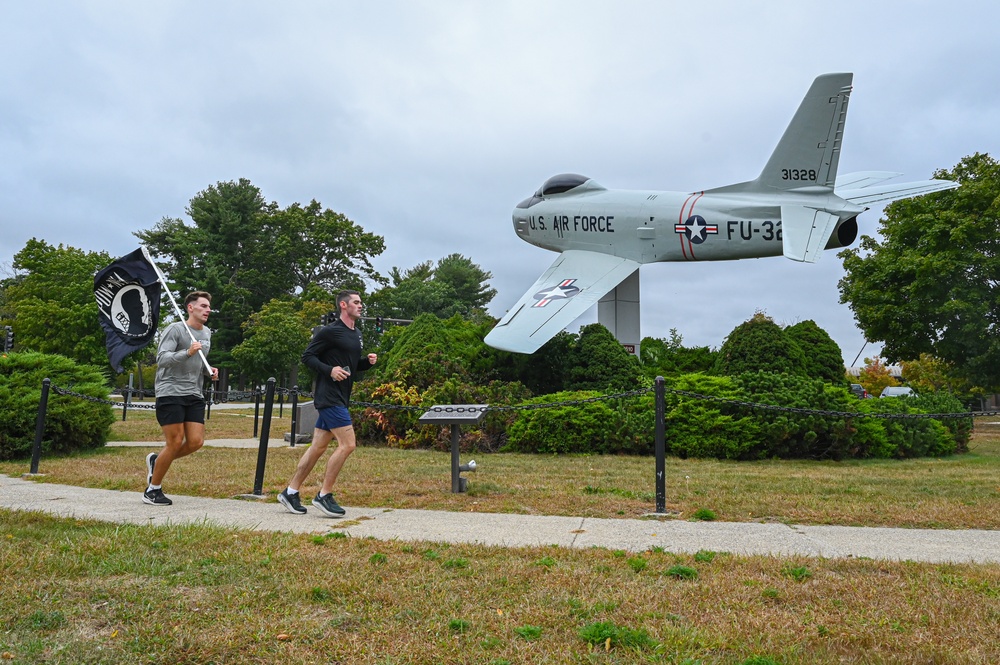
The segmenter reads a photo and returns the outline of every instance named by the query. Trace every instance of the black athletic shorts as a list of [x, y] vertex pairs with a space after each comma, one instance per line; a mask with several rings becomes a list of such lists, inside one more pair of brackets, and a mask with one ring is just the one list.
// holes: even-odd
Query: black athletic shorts
[[205, 399], [201, 396], [187, 395], [189, 396], [165, 396], [156, 398], [156, 417], [160, 426], [189, 422], [205, 424]]

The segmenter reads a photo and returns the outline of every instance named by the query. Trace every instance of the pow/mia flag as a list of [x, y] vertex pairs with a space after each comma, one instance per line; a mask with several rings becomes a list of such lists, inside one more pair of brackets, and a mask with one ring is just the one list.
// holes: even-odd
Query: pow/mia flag
[[99, 313], [99, 322], [106, 334], [106, 343], [110, 364], [119, 373], [123, 371], [122, 361], [127, 355], [148, 345], [156, 333], [159, 317], [161, 287], [156, 271], [146, 258], [140, 248], [120, 258], [98, 272], [94, 279], [94, 291]]

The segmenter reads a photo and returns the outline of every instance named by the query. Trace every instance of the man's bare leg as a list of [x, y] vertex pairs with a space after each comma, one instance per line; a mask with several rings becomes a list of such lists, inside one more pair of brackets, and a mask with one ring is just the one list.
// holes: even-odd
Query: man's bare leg
[[160, 486], [166, 474], [174, 460], [191, 454], [201, 448], [204, 443], [204, 423], [186, 422], [162, 426], [166, 442], [156, 459], [150, 484], [154, 486]]
[[332, 435], [336, 438], [338, 444], [336, 448], [331, 454], [326, 465], [323, 483], [319, 494], [325, 495], [330, 493], [345, 462], [356, 447], [355, 431], [352, 425], [331, 430]]
[[313, 434], [312, 443], [300, 459], [295, 472], [288, 484], [289, 488], [295, 491], [299, 491], [301, 487], [314, 467], [326, 450], [333, 436], [333, 431], [316, 428]]

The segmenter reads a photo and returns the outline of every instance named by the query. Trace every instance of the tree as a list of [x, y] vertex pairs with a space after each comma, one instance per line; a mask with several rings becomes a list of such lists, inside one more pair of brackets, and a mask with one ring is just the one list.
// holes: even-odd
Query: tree
[[641, 373], [638, 360], [635, 356], [627, 352], [606, 327], [599, 323], [594, 323], [581, 328], [579, 337], [571, 349], [566, 389], [573, 391], [589, 390], [608, 391], [625, 391], [637, 389], [641, 384]]
[[422, 391], [453, 376], [463, 380], [469, 377], [469, 368], [485, 348], [482, 338], [484, 334], [482, 327], [456, 316], [442, 321], [430, 313], [419, 316], [399, 333], [394, 334], [390, 351], [380, 354], [379, 362], [371, 372], [381, 382], [395, 381], [407, 386], [415, 386]]
[[798, 375], [806, 375], [805, 355], [797, 343], [787, 335], [783, 329], [764, 313], [758, 311], [751, 319], [739, 325], [728, 335], [719, 352], [715, 368], [716, 373], [728, 376], [737, 376], [744, 373], [760, 371]]
[[511, 381], [518, 381], [526, 386], [533, 394], [541, 395], [559, 392], [567, 389], [569, 374], [574, 357], [574, 348], [577, 342], [577, 336], [562, 329], [533, 354], [524, 354], [493, 350], [498, 356], [495, 366], [501, 379]]
[[928, 393], [942, 391], [963, 395], [976, 392], [966, 381], [955, 377], [953, 368], [947, 363], [928, 354], [922, 354], [918, 360], [902, 361], [902, 373], [908, 385], [921, 395]]
[[859, 373], [858, 379], [872, 397], [878, 397], [884, 388], [890, 386], [896, 386], [900, 383], [892, 376], [880, 357], [876, 356], [873, 358], [864, 358], [865, 365]]
[[785, 328], [786, 335], [796, 343], [802, 350], [804, 355], [806, 375], [812, 378], [818, 378], [835, 385], [847, 386], [842, 350], [830, 336], [812, 320], [807, 320]]
[[839, 283], [841, 302], [848, 303], [868, 341], [884, 340], [883, 355], [892, 362], [929, 354], [953, 366], [957, 374], [975, 384], [992, 389], [1000, 388], [1000, 303], [1000, 163], [986, 154], [977, 153], [964, 159], [951, 171], [939, 170], [934, 177], [960, 181], [960, 188], [895, 202], [887, 207], [879, 228], [883, 240], [863, 235], [859, 247], [841, 252], [846, 273]]
[[376, 292], [370, 297], [368, 311], [385, 317], [413, 319], [427, 312], [445, 320], [456, 314], [467, 318], [484, 308], [496, 294], [496, 290], [490, 287], [487, 282], [493, 276], [466, 257], [456, 253], [440, 259], [435, 267], [429, 260], [404, 271], [395, 266], [390, 273], [391, 285]]
[[55, 248], [44, 241], [33, 238], [14, 257], [13, 268], [20, 273], [6, 282], [4, 289], [5, 308], [14, 331], [17, 350], [63, 355], [79, 362], [110, 370], [105, 345], [105, 335], [98, 323], [98, 311], [93, 289], [94, 274], [114, 259], [105, 252], [95, 253], [61, 245]]
[[668, 339], [660, 339], [649, 337], [642, 339], [640, 345], [640, 360], [645, 374], [650, 377], [658, 375], [669, 376], [690, 373], [702, 373], [710, 371], [716, 361], [716, 352], [706, 346], [688, 348], [683, 346], [683, 338], [675, 328], [670, 328]]
[[298, 367], [301, 354], [310, 341], [312, 328], [317, 325], [322, 315], [332, 309], [332, 303], [275, 299], [265, 304], [261, 311], [254, 313], [244, 324], [245, 340], [232, 349], [233, 357], [247, 375], [257, 382], [262, 384], [268, 377], [279, 377], [293, 368]]
[[454, 253], [440, 259], [434, 273], [434, 280], [445, 285], [453, 298], [452, 308], [454, 312], [468, 317], [474, 309], [483, 309], [495, 296], [498, 292], [487, 284], [488, 280], [492, 278], [492, 274], [462, 255]]
[[370, 259], [385, 250], [383, 237], [366, 232], [341, 214], [325, 209], [315, 201], [304, 207], [296, 203], [284, 210], [266, 201], [258, 188], [245, 179], [234, 182], [221, 182], [197, 194], [187, 208], [193, 227], [178, 219], [164, 218], [151, 229], [135, 233], [153, 254], [166, 260], [166, 273], [179, 294], [203, 288], [213, 294], [213, 306], [218, 312], [213, 318], [213, 364], [230, 367], [230, 351], [243, 340], [243, 323], [272, 299], [302, 294], [307, 298], [322, 299], [345, 287], [360, 290], [366, 280], [380, 282], [384, 279], [372, 267]]

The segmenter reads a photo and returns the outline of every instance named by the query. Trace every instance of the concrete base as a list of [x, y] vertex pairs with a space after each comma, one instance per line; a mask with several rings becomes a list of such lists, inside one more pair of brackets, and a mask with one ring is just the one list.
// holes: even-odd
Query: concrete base
[[261, 501], [266, 501], [268, 498], [268, 496], [263, 494], [259, 495], [254, 494], [243, 494], [237, 495], [232, 498], [240, 500]]

